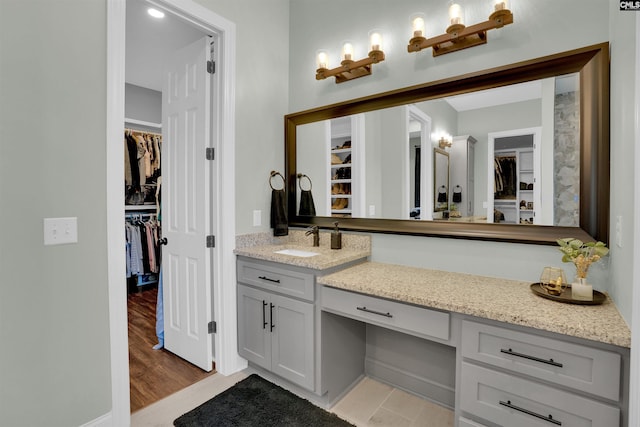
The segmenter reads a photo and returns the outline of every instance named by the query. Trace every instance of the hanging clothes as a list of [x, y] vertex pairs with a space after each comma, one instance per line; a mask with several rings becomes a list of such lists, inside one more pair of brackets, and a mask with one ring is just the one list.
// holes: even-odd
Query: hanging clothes
[[[131, 217], [126, 219], [125, 226], [127, 278], [146, 274], [159, 273], [160, 269], [159, 255], [160, 251], [159, 244], [159, 239], [161, 235], [161, 227], [159, 222], [153, 218], [155, 214], [135, 214]], [[148, 216], [149, 219], [145, 222], [140, 219], [144, 216]]]
[[515, 155], [496, 155], [494, 161], [494, 176], [495, 180], [494, 187], [496, 199], [515, 199], [517, 192], [516, 186], [517, 178], [517, 167]]
[[125, 145], [125, 204], [130, 205], [149, 204], [153, 204], [155, 200], [155, 188], [153, 188], [161, 174], [161, 135], [149, 132], [144, 132], [126, 128], [124, 141]]

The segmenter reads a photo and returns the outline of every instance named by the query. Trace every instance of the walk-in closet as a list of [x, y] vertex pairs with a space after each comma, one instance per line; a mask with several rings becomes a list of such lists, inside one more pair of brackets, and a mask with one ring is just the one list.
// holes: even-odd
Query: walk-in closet
[[200, 31], [186, 24], [173, 15], [166, 13], [164, 18], [152, 18], [147, 11], [152, 5], [142, 0], [127, 1], [125, 96], [125, 131], [123, 136], [125, 160], [124, 193], [124, 211], [126, 250], [127, 296], [131, 413], [136, 411], [190, 385], [216, 371], [206, 372], [164, 348], [163, 337], [164, 300], [162, 289], [162, 246], [166, 241], [162, 227], [162, 139], [163, 135], [162, 100], [162, 83], [163, 61], [168, 54], [205, 37]]

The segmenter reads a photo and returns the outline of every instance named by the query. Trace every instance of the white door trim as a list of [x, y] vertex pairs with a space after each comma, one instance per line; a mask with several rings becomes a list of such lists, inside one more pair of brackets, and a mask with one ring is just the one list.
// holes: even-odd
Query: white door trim
[[[237, 326], [235, 285], [236, 281], [234, 248], [235, 244], [235, 71], [236, 33], [235, 24], [191, 0], [152, 0], [154, 4], [193, 23], [205, 31], [219, 34], [221, 65], [218, 69], [222, 91], [216, 95], [217, 103], [214, 114], [219, 114], [219, 125], [214, 184], [218, 189], [216, 204], [222, 211], [216, 217], [217, 247], [214, 251], [214, 265], [218, 266], [213, 273], [214, 317], [219, 327], [214, 337], [216, 370], [225, 375], [241, 370], [246, 366], [246, 362], [238, 356], [236, 346]], [[126, 298], [126, 284], [123, 210], [124, 190], [122, 184], [124, 173], [124, 155], [122, 139], [124, 130], [125, 40], [126, 0], [107, 0], [107, 145], [106, 149], [107, 173], [106, 181], [107, 201], [107, 252], [111, 354], [112, 401], [112, 422], [114, 426], [130, 426], [128, 350]]]

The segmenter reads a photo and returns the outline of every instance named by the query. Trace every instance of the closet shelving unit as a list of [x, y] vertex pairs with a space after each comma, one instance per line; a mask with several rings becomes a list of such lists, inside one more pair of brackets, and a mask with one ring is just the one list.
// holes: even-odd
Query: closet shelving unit
[[533, 224], [536, 213], [534, 203], [534, 190], [535, 182], [533, 158], [534, 154], [532, 149], [521, 149], [518, 153], [518, 182], [519, 218], [519, 222], [525, 224]]
[[[125, 212], [124, 216], [125, 220], [133, 220], [138, 219], [144, 221], [151, 219], [157, 219], [158, 205], [154, 202], [153, 204], [147, 203], [142, 204], [126, 205], [126, 199], [124, 208]], [[162, 124], [128, 118], [125, 118], [125, 128], [136, 132], [156, 134], [161, 134]], [[155, 285], [158, 281], [158, 273], [151, 273], [133, 276], [128, 280], [128, 286], [129, 290], [141, 287], [147, 285]], [[144, 184], [156, 190], [157, 183]]]
[[[353, 194], [354, 186], [352, 185], [355, 177], [353, 165], [354, 161], [353, 149], [354, 145], [351, 122], [351, 117], [343, 117], [345, 118], [334, 119], [330, 121], [329, 155], [329, 167], [330, 175], [328, 197], [329, 201], [327, 205], [329, 209], [329, 215], [336, 217], [351, 217], [353, 214]], [[341, 163], [334, 163], [335, 159], [339, 159]], [[345, 173], [340, 174], [341, 171]]]
[[[129, 118], [125, 118], [125, 128], [130, 129], [134, 131], [146, 133], [160, 134], [162, 126], [160, 123], [156, 123], [134, 119]], [[141, 211], [148, 212], [157, 210], [157, 205], [154, 203], [148, 203], [131, 205], [127, 205], [125, 200], [125, 212]], [[158, 187], [156, 183], [145, 184], [146, 186], [154, 188]]]
[[[504, 198], [494, 197], [494, 208], [504, 214], [504, 223], [535, 224], [536, 210], [537, 206], [534, 205], [534, 189], [535, 184], [534, 169], [534, 164], [533, 160], [534, 156], [533, 148], [515, 148], [506, 150], [496, 150], [495, 153], [496, 158], [512, 157], [515, 159], [515, 179], [512, 197]], [[497, 218], [493, 220], [497, 223]]]

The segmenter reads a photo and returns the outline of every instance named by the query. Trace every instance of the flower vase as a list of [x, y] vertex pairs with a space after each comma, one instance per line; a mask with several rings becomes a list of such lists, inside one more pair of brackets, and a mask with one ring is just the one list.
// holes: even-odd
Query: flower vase
[[576, 277], [571, 287], [572, 297], [574, 300], [587, 301], [593, 301], [593, 289], [591, 285], [587, 284], [587, 280], [586, 277]]

